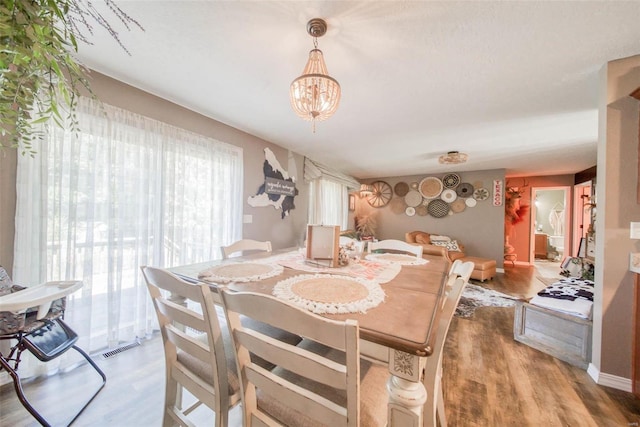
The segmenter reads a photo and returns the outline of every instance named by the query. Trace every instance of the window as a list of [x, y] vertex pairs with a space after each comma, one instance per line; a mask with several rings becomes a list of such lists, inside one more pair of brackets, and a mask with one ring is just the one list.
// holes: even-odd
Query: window
[[84, 288], [69, 299], [66, 317], [83, 339], [91, 339], [85, 347], [94, 350], [117, 345], [147, 335], [155, 324], [155, 317], [139, 267], [145, 265], [168, 267], [220, 258], [219, 247], [242, 237], [242, 149], [110, 106], [82, 98], [77, 115], [80, 131], [76, 133], [52, 125], [47, 130], [47, 137], [37, 149], [37, 157], [19, 156], [17, 178], [18, 192], [14, 276], [19, 283], [37, 283], [47, 280], [83, 280]]
[[343, 231], [348, 228], [348, 191], [358, 189], [360, 185], [353, 177], [349, 176], [318, 163], [305, 157], [304, 172], [305, 180], [310, 183], [309, 207], [309, 224], [339, 225]]
[[346, 186], [330, 180], [322, 179], [313, 180], [310, 185], [309, 224], [339, 225], [342, 231], [347, 229], [348, 207], [348, 190]]

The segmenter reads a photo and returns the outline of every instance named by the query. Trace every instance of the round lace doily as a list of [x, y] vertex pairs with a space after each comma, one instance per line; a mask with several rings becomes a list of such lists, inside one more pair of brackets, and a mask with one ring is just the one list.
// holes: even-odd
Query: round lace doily
[[292, 277], [278, 282], [272, 291], [273, 295], [297, 306], [318, 314], [328, 313], [333, 314], [363, 312], [378, 305], [385, 299], [385, 294], [379, 284], [370, 280], [342, 275], [320, 274], [306, 274]]
[[248, 262], [242, 262], [244, 263], [223, 264], [212, 267], [199, 273], [198, 277], [203, 280], [215, 282], [248, 282], [257, 281], [276, 276], [283, 272], [283, 267], [277, 264]]
[[418, 258], [413, 255], [390, 253], [374, 253], [368, 254], [365, 258], [368, 260], [383, 262], [388, 262], [395, 263], [403, 265], [422, 265], [427, 264], [428, 260], [422, 258]]

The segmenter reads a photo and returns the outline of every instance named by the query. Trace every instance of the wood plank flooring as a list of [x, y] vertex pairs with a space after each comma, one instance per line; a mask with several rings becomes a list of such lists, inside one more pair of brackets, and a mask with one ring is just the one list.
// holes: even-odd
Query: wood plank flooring
[[[445, 348], [443, 385], [448, 426], [626, 426], [640, 424], [640, 402], [632, 394], [596, 385], [586, 372], [513, 340], [513, 308], [480, 307], [470, 319], [454, 318]], [[73, 426], [160, 426], [164, 392], [164, 364], [161, 340], [156, 337], [139, 346], [106, 359], [96, 355], [95, 360], [108, 376], [107, 385]], [[74, 412], [98, 384], [98, 377], [90, 367], [83, 366], [68, 373], [29, 382], [24, 388], [34, 404], [54, 426], [66, 425]], [[482, 285], [517, 297], [530, 297], [545, 285], [536, 278], [537, 272], [533, 267], [509, 266], [493, 280]], [[10, 384], [0, 387], [0, 426], [34, 426], [38, 425], [21, 406]], [[194, 412], [197, 425], [212, 425], [212, 415], [205, 407]], [[231, 426], [241, 426], [240, 412], [237, 407], [232, 411]]]

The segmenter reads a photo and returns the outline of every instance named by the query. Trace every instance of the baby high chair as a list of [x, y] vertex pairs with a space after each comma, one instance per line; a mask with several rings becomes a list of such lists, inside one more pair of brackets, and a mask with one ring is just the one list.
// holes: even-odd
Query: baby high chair
[[12, 283], [4, 268], [0, 265], [0, 341], [15, 340], [15, 344], [11, 346], [5, 355], [0, 347], [0, 372], [5, 369], [12, 378], [17, 395], [21, 403], [42, 426], [50, 425], [30, 403], [23, 392], [21, 381], [17, 371], [21, 360], [22, 351], [27, 350], [40, 360], [46, 362], [58, 357], [71, 348], [79, 352], [102, 378], [102, 384], [74, 417], [69, 424], [73, 423], [105, 385], [106, 376], [86, 353], [74, 344], [79, 337], [62, 319], [66, 305], [66, 296], [81, 288], [83, 283], [79, 281], [56, 281], [25, 288]]

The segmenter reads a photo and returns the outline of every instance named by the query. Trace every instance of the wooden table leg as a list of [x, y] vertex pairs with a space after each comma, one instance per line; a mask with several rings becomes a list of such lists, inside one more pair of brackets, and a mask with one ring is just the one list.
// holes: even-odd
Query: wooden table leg
[[424, 405], [427, 399], [427, 393], [421, 381], [425, 359], [408, 353], [390, 349], [388, 369], [391, 375], [387, 383], [387, 389], [389, 396], [387, 426], [391, 427], [395, 426], [422, 427]]

